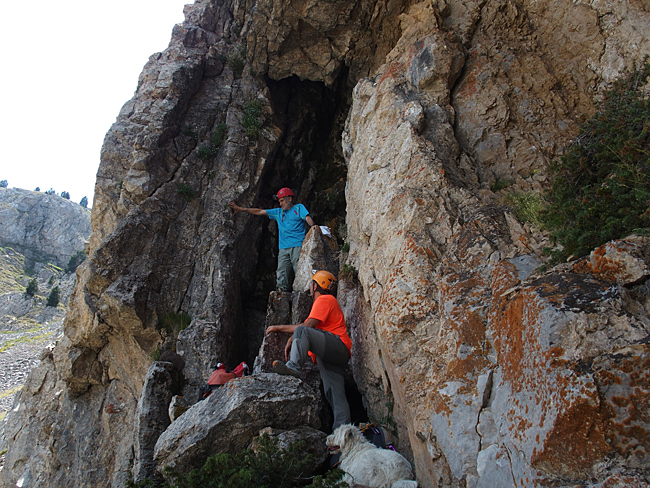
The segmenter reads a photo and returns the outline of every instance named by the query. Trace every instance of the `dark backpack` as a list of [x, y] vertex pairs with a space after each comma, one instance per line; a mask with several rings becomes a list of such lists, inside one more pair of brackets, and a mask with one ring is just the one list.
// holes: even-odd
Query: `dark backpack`
[[359, 423], [359, 429], [363, 434], [365, 438], [377, 447], [386, 449], [395, 450], [389, 435], [385, 428], [377, 424], [371, 423]]

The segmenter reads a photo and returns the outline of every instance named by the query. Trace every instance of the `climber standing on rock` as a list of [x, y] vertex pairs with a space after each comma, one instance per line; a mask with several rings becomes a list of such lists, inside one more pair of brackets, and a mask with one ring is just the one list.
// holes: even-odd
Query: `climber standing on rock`
[[313, 275], [310, 287], [310, 293], [314, 299], [310, 314], [303, 324], [289, 325], [274, 325], [267, 328], [266, 333], [283, 332], [294, 333], [289, 339], [285, 348], [285, 358], [289, 362], [273, 361], [273, 371], [279, 374], [300, 377], [302, 367], [309, 355], [317, 363], [322, 379], [326, 397], [333, 411], [334, 419], [332, 430], [343, 424], [351, 423], [351, 416], [344, 386], [344, 370], [351, 355], [351, 340], [348, 335], [343, 313], [335, 296], [336, 278], [332, 273], [320, 270]]
[[277, 271], [277, 290], [290, 291], [290, 282], [291, 272], [295, 277], [302, 244], [306, 234], [305, 223], [320, 232], [319, 226], [315, 224], [308, 211], [302, 204], [294, 204], [295, 196], [291, 189], [286, 187], [279, 190], [274, 197], [280, 203], [280, 208], [269, 209], [253, 208], [245, 208], [238, 206], [233, 200], [228, 204], [234, 213], [245, 212], [254, 215], [262, 216], [266, 215], [271, 219], [277, 221], [279, 237], [279, 249]]

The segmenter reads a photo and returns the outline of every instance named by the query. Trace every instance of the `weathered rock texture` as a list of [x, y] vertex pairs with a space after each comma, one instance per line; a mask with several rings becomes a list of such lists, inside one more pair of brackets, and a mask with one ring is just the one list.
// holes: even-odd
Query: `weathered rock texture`
[[64, 267], [75, 253], [84, 249], [84, 245], [91, 233], [90, 212], [78, 204], [59, 196], [15, 188], [0, 188], [0, 246], [15, 246], [29, 258], [38, 261], [49, 262]]
[[259, 431], [267, 426], [280, 429], [290, 429], [302, 426], [316, 428], [320, 427], [317, 405], [317, 393], [303, 382], [293, 377], [285, 377], [275, 374], [261, 374], [232, 380], [216, 390], [206, 399], [197, 403], [181, 416], [161, 435], [156, 443], [154, 455], [160, 467], [169, 466], [177, 470], [200, 467], [210, 455], [217, 453], [232, 452], [240, 452], [247, 448]]
[[650, 6], [647, 1], [466, 0], [286, 3], [282, 0], [232, 1], [201, 0], [186, 10], [186, 22], [175, 27], [169, 49], [151, 57], [142, 74], [134, 98], [124, 106], [104, 142], [94, 201], [90, 252], [69, 307], [64, 339], [34, 372], [5, 426], [7, 452], [1, 485], [10, 487], [21, 477], [35, 486], [120, 486], [131, 470], [138, 404], [153, 350], [171, 347], [175, 337], [157, 329], [161, 317], [178, 310], [192, 315], [191, 336], [212, 341], [186, 350], [211, 352], [187, 364], [194, 383], [215, 357], [231, 366], [259, 350], [276, 246], [273, 228], [261, 217], [230, 214], [226, 202], [269, 208], [271, 195], [282, 185], [295, 188], [323, 225], [340, 216], [335, 198], [345, 180], [346, 226], [330, 224], [349, 245], [340, 293], [352, 334], [354, 376], [371, 419], [393, 419], [401, 450], [412, 459], [421, 486], [648, 486], [648, 414], [648, 240], [636, 238], [602, 247], [586, 260], [539, 272], [544, 236], [516, 220], [491, 189], [508, 181], [511, 189], [541, 191], [547, 183], [547, 164], [561, 153], [577, 130], [578, 119], [594, 111], [594, 101], [612, 80], [650, 53]]

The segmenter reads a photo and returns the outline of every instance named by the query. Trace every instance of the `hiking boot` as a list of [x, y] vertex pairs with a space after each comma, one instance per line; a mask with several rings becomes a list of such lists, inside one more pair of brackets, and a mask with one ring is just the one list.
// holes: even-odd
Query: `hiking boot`
[[273, 372], [277, 374], [291, 376], [298, 378], [300, 378], [300, 373], [289, 368], [283, 361], [275, 360], [272, 365]]

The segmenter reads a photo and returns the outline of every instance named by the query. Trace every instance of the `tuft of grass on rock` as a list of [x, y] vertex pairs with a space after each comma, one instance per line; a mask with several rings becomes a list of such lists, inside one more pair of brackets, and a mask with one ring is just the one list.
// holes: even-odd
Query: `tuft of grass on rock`
[[528, 192], [508, 192], [503, 197], [503, 201], [508, 205], [512, 207], [517, 218], [522, 222], [528, 223], [540, 229], [543, 225], [540, 214], [545, 208], [545, 203], [542, 195], [532, 191]]

